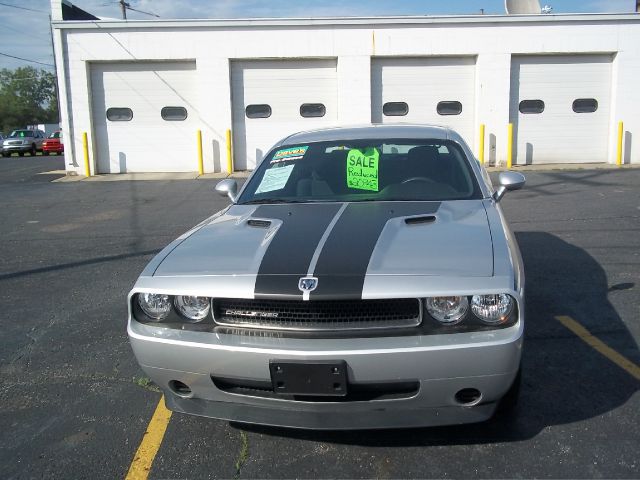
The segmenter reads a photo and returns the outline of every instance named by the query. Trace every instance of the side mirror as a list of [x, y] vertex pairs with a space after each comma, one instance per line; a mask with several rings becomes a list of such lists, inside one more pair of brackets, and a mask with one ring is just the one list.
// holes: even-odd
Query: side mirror
[[525, 176], [518, 172], [506, 171], [499, 174], [500, 187], [494, 192], [493, 197], [496, 202], [499, 202], [506, 192], [507, 191], [516, 190], [521, 189], [524, 185], [526, 181]]
[[236, 198], [238, 188], [236, 180], [232, 179], [225, 179], [216, 184], [215, 189], [220, 195], [224, 196], [228, 196], [232, 203], [236, 202]]

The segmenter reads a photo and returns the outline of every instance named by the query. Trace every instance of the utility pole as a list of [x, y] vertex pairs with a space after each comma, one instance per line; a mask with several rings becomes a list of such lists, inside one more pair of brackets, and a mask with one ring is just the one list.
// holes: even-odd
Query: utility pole
[[126, 0], [119, 0], [120, 6], [121, 7], [122, 19], [125, 20], [127, 19], [126, 8], [127, 10], [128, 4], [124, 1]]

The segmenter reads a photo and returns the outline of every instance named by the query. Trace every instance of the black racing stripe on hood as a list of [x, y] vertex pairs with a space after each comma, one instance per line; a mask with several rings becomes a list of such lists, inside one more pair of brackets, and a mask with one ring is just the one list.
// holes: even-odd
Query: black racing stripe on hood
[[251, 218], [270, 219], [278, 219], [283, 222], [275, 234], [269, 245], [261, 262], [256, 279], [254, 294], [256, 298], [302, 298], [302, 293], [298, 287], [298, 282], [301, 277], [306, 275], [314, 253], [320, 240], [331, 221], [341, 207], [341, 203], [319, 203], [311, 204], [263, 205], [257, 208]]
[[436, 213], [440, 206], [440, 202], [365, 202], [349, 204], [332, 230], [320, 254], [314, 273], [318, 280], [318, 286], [310, 295], [310, 299], [361, 299], [364, 281], [370, 259], [379, 237], [386, 224], [391, 218], [419, 215], [430, 215]]

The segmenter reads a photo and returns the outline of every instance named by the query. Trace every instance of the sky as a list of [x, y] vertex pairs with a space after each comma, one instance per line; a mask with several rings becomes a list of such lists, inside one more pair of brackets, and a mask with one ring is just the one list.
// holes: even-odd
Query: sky
[[[486, 14], [504, 14], [504, 0], [307, 0], [127, 0], [134, 9], [155, 13], [164, 19], [177, 18], [215, 18], [359, 16], [382, 15], [439, 15], [478, 14], [482, 8]], [[49, 22], [50, 0], [0, 0], [0, 54], [0, 68], [12, 69], [28, 65], [53, 71], [53, 58]], [[553, 6], [553, 13], [573, 13], [632, 12], [635, 8], [635, 0], [540, 0], [541, 5]], [[77, 6], [99, 17], [119, 18], [120, 10], [117, 0], [70, 0]], [[127, 18], [150, 20], [154, 17], [130, 11]], [[4, 55], [9, 55], [35, 61], [41, 64], [10, 58]], [[22, 7], [18, 9], [7, 5]]]

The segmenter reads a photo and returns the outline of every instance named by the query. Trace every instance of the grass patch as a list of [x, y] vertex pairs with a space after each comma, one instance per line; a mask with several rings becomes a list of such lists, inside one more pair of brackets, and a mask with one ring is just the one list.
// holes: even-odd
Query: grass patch
[[137, 385], [145, 389], [155, 392], [160, 393], [161, 391], [150, 379], [146, 377], [141, 376], [139, 377], [133, 377], [133, 382]]
[[235, 479], [239, 479], [243, 465], [245, 464], [249, 457], [249, 452], [248, 437], [245, 432], [240, 432], [241, 442], [241, 447], [237, 458], [234, 465], [236, 470], [234, 476]]

